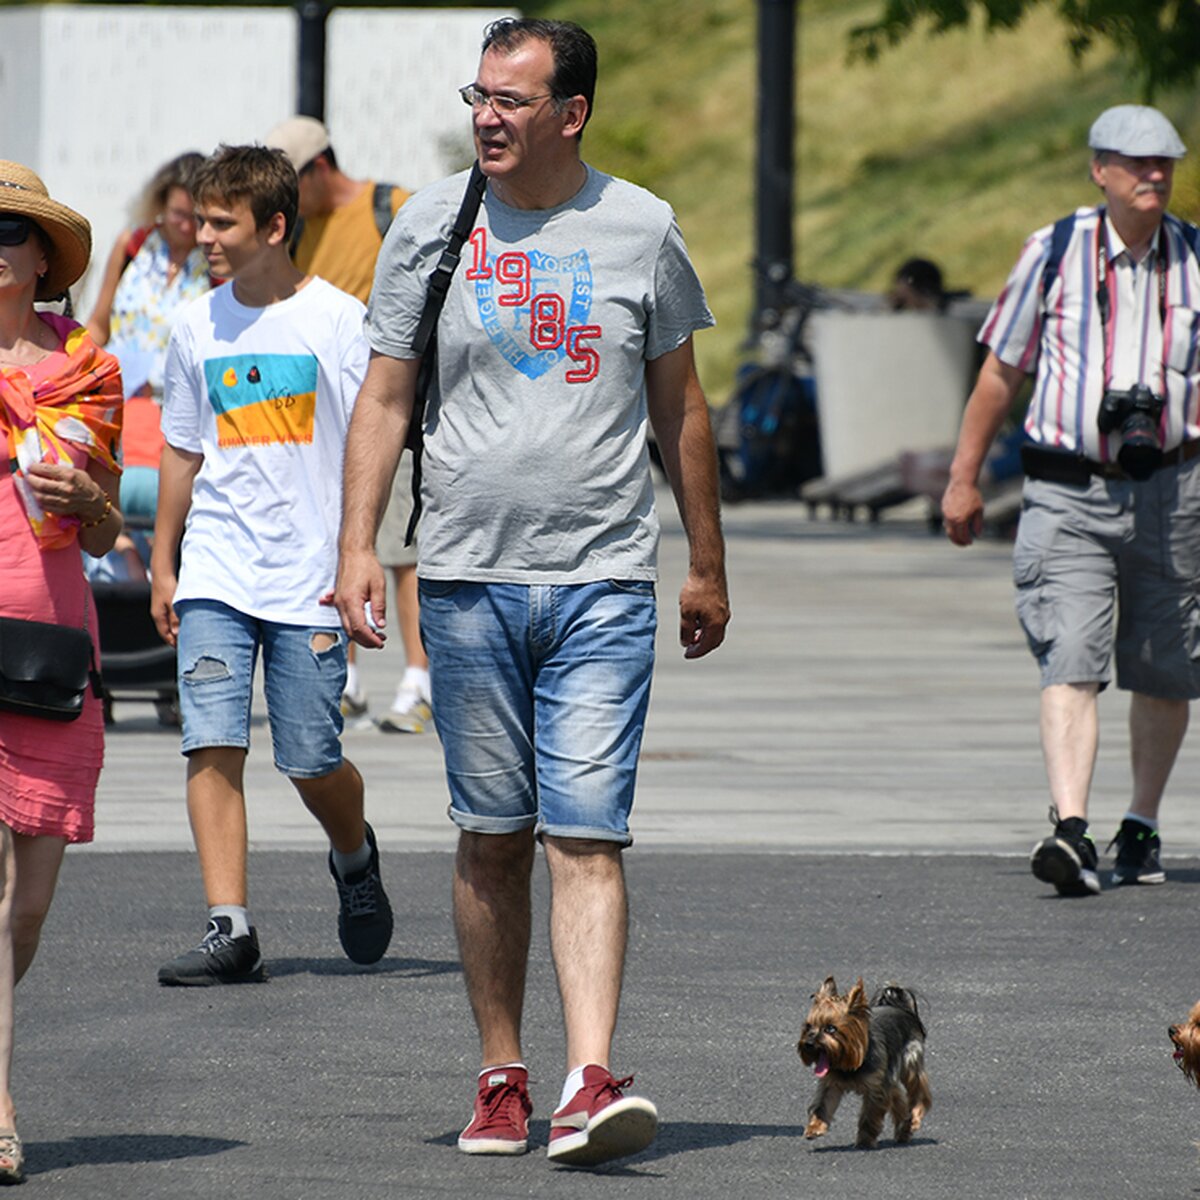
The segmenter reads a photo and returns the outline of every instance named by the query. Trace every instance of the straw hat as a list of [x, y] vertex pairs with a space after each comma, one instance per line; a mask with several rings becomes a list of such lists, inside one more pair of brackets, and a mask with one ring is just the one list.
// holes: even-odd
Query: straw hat
[[49, 243], [47, 255], [48, 269], [37, 288], [36, 299], [42, 300], [56, 298], [81, 277], [87, 266], [91, 251], [91, 226], [85, 218], [70, 208], [50, 198], [47, 188], [39, 176], [27, 167], [12, 161], [0, 160], [0, 212], [26, 216], [35, 221]]

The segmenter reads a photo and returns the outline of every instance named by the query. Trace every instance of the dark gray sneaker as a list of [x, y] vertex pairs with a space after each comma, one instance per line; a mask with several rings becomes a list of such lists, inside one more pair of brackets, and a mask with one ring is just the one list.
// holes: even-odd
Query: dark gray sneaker
[[1061, 896], [1099, 895], [1101, 888], [1097, 870], [1098, 860], [1094, 842], [1087, 830], [1087, 822], [1081, 818], [1059, 819], [1056, 807], [1052, 805], [1048, 817], [1055, 825], [1054, 834], [1037, 843], [1033, 849], [1030, 860], [1032, 873], [1040, 880], [1053, 885]]
[[248, 935], [233, 938], [231, 920], [224, 915], [209, 919], [207, 932], [199, 945], [161, 966], [158, 972], [158, 982], [164, 986], [210, 986], [220, 984], [254, 983], [266, 981], [267, 976], [264, 963], [260, 953], [256, 930], [252, 927]]
[[329, 856], [329, 868], [339, 895], [338, 933], [343, 950], [352, 961], [364, 965], [375, 963], [381, 959], [389, 946], [393, 931], [393, 914], [381, 880], [376, 840], [372, 828], [366, 824], [366, 837], [371, 853], [367, 866], [343, 880], [334, 866], [332, 852]]
[[1160, 863], [1161, 844], [1158, 832], [1140, 821], [1126, 818], [1106, 849], [1116, 847], [1117, 853], [1112, 878], [1114, 885], [1163, 884], [1167, 876]]

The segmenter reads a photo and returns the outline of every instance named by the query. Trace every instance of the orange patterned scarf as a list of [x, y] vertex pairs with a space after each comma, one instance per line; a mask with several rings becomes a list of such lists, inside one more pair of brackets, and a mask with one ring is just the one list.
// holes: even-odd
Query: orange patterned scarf
[[23, 475], [32, 462], [74, 465], [67, 443], [82, 447], [87, 457], [95, 459], [119, 475], [121, 470], [117, 459], [123, 412], [123, 395], [118, 359], [97, 346], [84, 328], [67, 318], [41, 312], [40, 318], [52, 327], [64, 345], [66, 359], [53, 376], [19, 370], [0, 371], [0, 426], [7, 434], [8, 460], [34, 532], [43, 550], [67, 546], [76, 535], [80, 518], [47, 513], [40, 507]]

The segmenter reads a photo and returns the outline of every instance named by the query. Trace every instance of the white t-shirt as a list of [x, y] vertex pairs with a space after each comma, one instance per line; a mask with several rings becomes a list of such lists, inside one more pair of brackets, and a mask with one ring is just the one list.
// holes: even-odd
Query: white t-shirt
[[364, 305], [317, 277], [292, 297], [264, 308], [250, 308], [236, 301], [232, 284], [217, 289], [187, 307], [173, 331], [168, 350], [162, 428], [166, 442], [182, 451], [204, 455], [196, 478], [183, 543], [177, 600], [214, 599], [249, 615], [274, 622], [331, 627], [339, 623], [336, 609], [319, 605], [318, 598], [333, 588], [336, 570], [336, 540], [340, 522], [343, 452], [352, 409], [366, 371], [369, 349], [362, 331]]

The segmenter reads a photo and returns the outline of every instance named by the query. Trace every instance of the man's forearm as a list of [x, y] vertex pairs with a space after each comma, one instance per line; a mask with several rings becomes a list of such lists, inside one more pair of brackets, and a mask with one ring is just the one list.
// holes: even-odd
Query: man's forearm
[[357, 399], [346, 442], [343, 484], [343, 508], [339, 547], [342, 554], [372, 549], [406, 438], [414, 404], [417, 360], [396, 360], [374, 355], [365, 380]]

